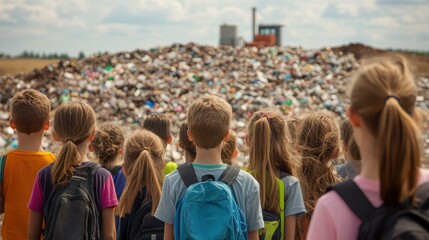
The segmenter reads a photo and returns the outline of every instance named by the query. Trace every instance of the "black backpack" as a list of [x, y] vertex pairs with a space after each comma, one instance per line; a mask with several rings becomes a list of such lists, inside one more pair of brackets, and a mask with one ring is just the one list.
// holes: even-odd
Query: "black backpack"
[[144, 188], [138, 195], [134, 203], [131, 213], [126, 215], [126, 219], [121, 219], [120, 228], [120, 232], [118, 240], [164, 240], [164, 222], [163, 222], [151, 215], [151, 210], [152, 206], [151, 197], [146, 195], [146, 189]]
[[[77, 167], [69, 183], [65, 185], [58, 185], [53, 187], [49, 195], [44, 195], [49, 197], [43, 204], [45, 223], [45, 227], [43, 231], [43, 237], [48, 240], [55, 239], [68, 239], [72, 240], [81, 239], [85, 239], [96, 240], [101, 239], [101, 227], [100, 210], [96, 203], [93, 187], [93, 180], [96, 172], [100, 165], [94, 162], [90, 162], [85, 165]], [[45, 186], [44, 192], [49, 191], [48, 187]]]
[[429, 183], [425, 183], [418, 188], [416, 194], [416, 204], [411, 205], [409, 199], [396, 207], [390, 207], [385, 205], [375, 208], [369, 201], [361, 190], [354, 181], [350, 180], [329, 187], [327, 191], [335, 190], [353, 212], [362, 222], [359, 228], [358, 240], [364, 240], [385, 240], [389, 239], [402, 240], [429, 240]]

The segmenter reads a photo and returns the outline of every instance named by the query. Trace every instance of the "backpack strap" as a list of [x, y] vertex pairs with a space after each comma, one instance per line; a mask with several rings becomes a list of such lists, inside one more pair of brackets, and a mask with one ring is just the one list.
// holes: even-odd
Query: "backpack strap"
[[186, 187], [187, 188], [193, 184], [198, 182], [198, 180], [194, 169], [192, 165], [192, 163], [186, 163], [181, 165], [177, 168], [177, 169], [181, 178], [183, 181]]
[[418, 207], [423, 210], [429, 210], [429, 182], [426, 182], [418, 187], [416, 192], [415, 196], [417, 200]]
[[3, 181], [4, 173], [5, 164], [7, 156], [5, 155], [4, 155], [0, 157], [0, 183], [4, 182]]
[[327, 192], [333, 190], [339, 195], [352, 211], [359, 219], [363, 222], [370, 218], [372, 214], [376, 208], [371, 204], [362, 191], [358, 186], [353, 180], [349, 180], [331, 186], [327, 188]]
[[224, 171], [222, 173], [218, 180], [223, 182], [230, 186], [232, 185], [232, 184], [236, 179], [241, 169], [236, 166], [228, 165]]
[[121, 169], [123, 167], [119, 166], [116, 166], [110, 169], [106, 169], [111, 173], [112, 177], [116, 175]]
[[285, 205], [285, 186], [282, 180], [278, 178], [276, 178], [276, 179], [278, 183], [279, 192], [279, 196], [280, 212], [279, 211], [280, 217], [280, 221], [281, 227], [280, 225], [281, 233], [281, 240], [285, 239], [284, 238], [285, 228], [285, 215], [284, 211]]

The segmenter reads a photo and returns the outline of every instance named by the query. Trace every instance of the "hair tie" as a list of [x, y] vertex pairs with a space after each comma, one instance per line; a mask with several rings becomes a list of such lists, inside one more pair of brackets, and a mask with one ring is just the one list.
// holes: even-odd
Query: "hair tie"
[[70, 141], [73, 143], [75, 142], [71, 139], [67, 139], [66, 142], [66, 143]]
[[269, 116], [265, 113], [262, 112], [259, 114], [260, 118], [264, 118], [265, 117], [269, 123], [270, 121], [270, 120]]
[[396, 99], [399, 104], [401, 102], [399, 98], [397, 96], [393, 95], [390, 95], [385, 98], [385, 102], [386, 102], [391, 98], [392, 98]]

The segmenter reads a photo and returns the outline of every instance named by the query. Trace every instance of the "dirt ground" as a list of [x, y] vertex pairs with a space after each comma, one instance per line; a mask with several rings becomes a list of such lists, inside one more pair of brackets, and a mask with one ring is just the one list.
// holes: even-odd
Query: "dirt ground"
[[58, 61], [58, 59], [34, 59], [16, 58], [13, 58], [9, 59], [0, 59], [0, 75], [14, 74], [26, 72], [29, 72], [36, 68], [41, 68], [49, 64], [54, 63]]

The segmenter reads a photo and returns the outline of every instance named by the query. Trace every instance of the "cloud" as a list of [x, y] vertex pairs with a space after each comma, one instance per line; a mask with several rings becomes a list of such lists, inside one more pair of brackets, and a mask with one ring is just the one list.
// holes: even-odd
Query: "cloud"
[[380, 4], [412, 4], [429, 4], [429, 0], [377, 0], [377, 3]]
[[307, 48], [315, 48], [342, 44], [359, 41], [385, 48], [396, 48], [406, 46], [408, 48], [429, 49], [427, 31], [429, 23], [429, 0], [359, 0], [333, 0], [327, 1], [309, 0], [305, 1], [285, 0], [242, 0], [238, 1], [222, 0], [139, 0], [132, 1], [114, 0], [60, 0], [0, 0], [0, 52], [15, 54], [27, 49], [41, 52], [56, 49], [74, 54], [81, 50], [91, 53], [98, 51], [122, 51], [170, 44], [176, 42], [195, 42], [205, 44], [217, 45], [219, 40], [219, 26], [224, 23], [238, 26], [238, 34], [247, 40], [251, 40], [251, 7], [257, 7], [257, 24], [266, 23], [284, 24], [283, 39], [286, 45], [301, 45]]

